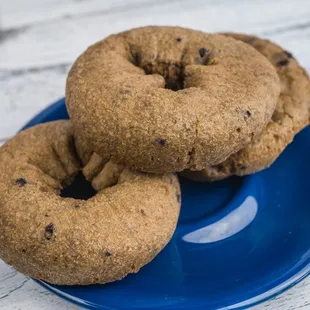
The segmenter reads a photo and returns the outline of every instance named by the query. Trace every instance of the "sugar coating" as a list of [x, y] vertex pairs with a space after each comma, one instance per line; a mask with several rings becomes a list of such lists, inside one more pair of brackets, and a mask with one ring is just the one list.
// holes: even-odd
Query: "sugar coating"
[[176, 27], [149, 26], [135, 29], [113, 35], [89, 47], [77, 60], [71, 69], [67, 80], [66, 95], [67, 107], [75, 129], [76, 135], [87, 148], [95, 151], [105, 161], [111, 160], [116, 163], [147, 172], [160, 173], [181, 171], [185, 169], [200, 170], [208, 166], [218, 164], [243, 147], [259, 134], [270, 120], [280, 93], [280, 83], [276, 71], [267, 59], [247, 44], [229, 37]]
[[[93, 162], [95, 157], [99, 163], [99, 157], [93, 154], [85, 153], [83, 159], [76, 155], [84, 150], [77, 150], [70, 121], [59, 121], [36, 126], [20, 133], [0, 148], [0, 258], [24, 274], [52, 283], [63, 285], [82, 285], [115, 281], [137, 271], [156, 256], [169, 241], [175, 229], [180, 209], [180, 190], [178, 181], [175, 175], [158, 176], [135, 172], [116, 166], [111, 163], [101, 165], [104, 173]], [[90, 180], [94, 180], [99, 193], [87, 200], [60, 197], [59, 193], [65, 184], [69, 184], [73, 177], [84, 167]], [[93, 163], [84, 165], [83, 160], [92, 157]]]
[[213, 166], [197, 172], [189, 171], [183, 172], [183, 175], [194, 180], [201, 181], [213, 181], [223, 179], [231, 175], [237, 175], [241, 176], [257, 172], [270, 166], [278, 157], [292, 140], [296, 134], [309, 124], [310, 112], [310, 83], [309, 78], [306, 72], [298, 63], [291, 53], [272, 42], [253, 36], [230, 33], [225, 35], [241, 40], [252, 46], [269, 60], [277, 70], [281, 83], [281, 93], [275, 110], [271, 120], [263, 131], [261, 135], [244, 148], [231, 156], [225, 161], [218, 165]]

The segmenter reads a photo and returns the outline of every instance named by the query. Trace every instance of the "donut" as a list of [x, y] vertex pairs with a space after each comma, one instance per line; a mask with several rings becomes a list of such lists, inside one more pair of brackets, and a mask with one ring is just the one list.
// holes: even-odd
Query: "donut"
[[267, 59], [247, 44], [229, 37], [217, 34], [209, 34], [194, 30], [174, 27], [150, 26], [135, 29], [112, 35], [88, 48], [76, 61], [69, 72], [66, 87], [66, 101], [69, 114], [74, 126], [76, 134], [85, 144], [103, 158], [128, 167], [146, 172], [157, 173], [179, 172], [185, 169], [200, 170], [208, 166], [220, 163], [247, 144], [260, 133], [270, 120], [280, 93], [280, 83], [276, 71]]
[[[111, 282], [122, 278], [131, 273], [136, 273], [141, 267], [149, 262], [162, 250], [174, 233], [180, 209], [180, 190], [177, 178], [174, 174], [162, 175], [150, 175], [129, 170], [111, 163], [100, 163], [104, 171], [91, 171], [98, 168], [94, 163], [99, 157], [92, 153], [88, 162], [83, 167], [83, 161], [77, 154], [82, 152], [76, 148], [71, 121], [57, 121], [36, 126], [21, 132], [0, 148], [0, 257], [19, 271], [29, 276], [59, 285], [82, 285]], [[80, 179], [84, 169], [97, 185], [97, 192], [91, 186], [82, 196], [80, 191], [69, 191], [76, 179]], [[85, 190], [87, 186], [83, 183], [81, 189]]]
[[243, 34], [227, 33], [225, 35], [244, 42], [252, 46], [269, 60], [276, 69], [281, 82], [281, 91], [277, 105], [271, 120], [263, 131], [261, 135], [244, 148], [229, 157], [228, 159], [217, 165], [210, 166], [201, 171], [186, 171], [181, 174], [193, 180], [200, 181], [214, 181], [223, 179], [233, 175], [243, 176], [263, 170], [273, 164], [278, 157], [293, 140], [294, 136], [309, 124], [310, 114], [310, 85], [309, 78], [306, 72], [299, 64], [292, 54], [274, 43], [257, 37]]

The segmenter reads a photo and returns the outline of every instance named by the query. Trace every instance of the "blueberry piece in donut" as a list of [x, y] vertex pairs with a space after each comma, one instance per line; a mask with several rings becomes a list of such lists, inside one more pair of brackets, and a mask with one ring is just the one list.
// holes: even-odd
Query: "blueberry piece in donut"
[[200, 48], [202, 49], [199, 49], [199, 53], [200, 57], [204, 57], [208, 52], [208, 50], [204, 48]]
[[293, 58], [293, 54], [291, 52], [284, 50], [284, 54], [289, 58]]
[[47, 225], [44, 230], [45, 232], [44, 234], [46, 239], [49, 240], [51, 240], [53, 236], [55, 228], [53, 223], [51, 223]]
[[21, 187], [25, 186], [27, 183], [27, 181], [23, 178], [19, 178], [14, 182], [17, 184]]

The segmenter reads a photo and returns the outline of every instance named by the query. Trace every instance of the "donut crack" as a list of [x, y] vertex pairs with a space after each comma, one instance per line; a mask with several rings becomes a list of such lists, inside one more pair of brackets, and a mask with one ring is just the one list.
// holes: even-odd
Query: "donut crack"
[[27, 165], [28, 165], [34, 169], [36, 171], [38, 171], [41, 176], [40, 180], [41, 179], [47, 187], [51, 187], [59, 193], [59, 192], [62, 188], [61, 182], [48, 171], [48, 169], [44, 169], [42, 165], [43, 164], [35, 163], [30, 159], [27, 161]]
[[54, 157], [60, 165], [63, 170], [68, 177], [69, 175], [69, 174], [68, 170], [66, 166], [63, 162], [54, 145], [53, 143], [51, 146], [51, 148], [52, 152], [54, 156]]
[[79, 167], [82, 167], [83, 163], [82, 160], [79, 155], [77, 151], [77, 149], [75, 137], [76, 136], [72, 135], [68, 137], [68, 149], [71, 154], [75, 160], [76, 160]]
[[109, 162], [105, 164], [103, 168], [98, 174], [94, 179], [93, 177], [92, 184], [93, 188], [98, 191], [108, 187], [111, 187], [117, 184], [119, 180], [120, 176], [124, 169], [124, 167], [120, 165], [114, 163], [110, 161]]
[[188, 51], [188, 47], [186, 46], [184, 46], [181, 53], [180, 62], [182, 64], [184, 64], [184, 59]]
[[131, 60], [134, 65], [138, 67], [140, 67], [141, 63], [141, 59], [140, 52], [136, 46], [132, 44], [129, 44], [129, 49], [131, 57]]
[[106, 165], [107, 161], [105, 160], [100, 156], [97, 153], [93, 152], [89, 160], [84, 166], [82, 169], [82, 172], [88, 181], [92, 182], [95, 177], [101, 172], [105, 165]]
[[200, 122], [197, 116], [195, 126], [195, 135], [193, 143], [191, 148], [189, 152], [188, 153], [188, 162], [187, 160], [188, 165], [188, 169], [195, 169], [196, 165], [195, 158], [196, 153], [197, 141], [199, 133], [199, 124]]

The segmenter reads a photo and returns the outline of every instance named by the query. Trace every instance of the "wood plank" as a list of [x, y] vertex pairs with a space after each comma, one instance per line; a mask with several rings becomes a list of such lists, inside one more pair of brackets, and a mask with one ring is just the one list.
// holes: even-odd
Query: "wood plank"
[[0, 310], [34, 310], [38, 309], [51, 310], [57, 309], [66, 310], [78, 310], [79, 308], [57, 297], [52, 293], [48, 292], [47, 290], [40, 286], [29, 278], [17, 272], [11, 267], [7, 266], [4, 262], [0, 261]]
[[15, 0], [13, 1], [7, 1], [0, 3], [1, 21], [1, 25], [2, 29], [16, 28], [56, 21], [65, 17], [69, 17], [71, 18], [75, 16], [109, 13], [112, 11], [127, 10], [133, 7], [140, 6], [154, 2], [154, 0], [131, 0], [129, 4], [127, 0], [67, 0]]
[[34, 72], [26, 73], [14, 76], [7, 76], [0, 73], [0, 96], [1, 100], [0, 111], [0, 138], [5, 138], [13, 135], [31, 118], [45, 107], [54, 101], [55, 101], [64, 95], [65, 82], [67, 73], [69, 67], [61, 67], [57, 68], [45, 69]]
[[[303, 16], [305, 11], [310, 10], [310, 5], [305, 6], [303, 10], [298, 9], [304, 4], [304, 0], [298, 0], [297, 8], [292, 15], [296, 18], [292, 23], [286, 23], [286, 19], [292, 9], [291, 1], [276, 0], [281, 14], [268, 13], [267, 0], [262, 1], [258, 4], [245, 4], [243, 8], [248, 14], [243, 22], [240, 14], [241, 6], [239, 1], [224, 1], [203, 3], [198, 0], [197, 3], [203, 4], [200, 8], [196, 5], [189, 6], [187, 0], [182, 4], [171, 3], [164, 6], [165, 10], [159, 7], [150, 11], [146, 8], [129, 13], [124, 12], [110, 16], [89, 17], [58, 21], [58, 22], [35, 27], [13, 39], [3, 43], [0, 49], [0, 96], [1, 100], [0, 113], [0, 137], [7, 137], [13, 135], [29, 118], [51, 102], [63, 96], [67, 69], [78, 54], [84, 50], [87, 45], [108, 34], [140, 24], [143, 25], [147, 20], [152, 24], [167, 24], [181, 23], [185, 26], [214, 31], [230, 30], [235, 31], [242, 31], [245, 24], [249, 25], [245, 30], [258, 34], [264, 33], [292, 52], [306, 66], [310, 69], [310, 55], [308, 51], [310, 39], [310, 28], [302, 29], [296, 29], [292, 28], [296, 23], [297, 18]], [[216, 18], [224, 10], [220, 21]], [[111, 28], [103, 26], [111, 23]], [[269, 16], [265, 22], [264, 15]], [[137, 19], [128, 17], [134, 17], [136, 13]], [[287, 30], [283, 31], [284, 24]], [[275, 12], [273, 7], [270, 12]], [[62, 29], [61, 33], [56, 29]], [[301, 18], [297, 24], [301, 22]]]
[[296, 310], [300, 309], [305, 310], [310, 310], [310, 301], [309, 297], [310, 287], [310, 278], [308, 278], [303, 281], [287, 291], [270, 300], [263, 303], [257, 306], [253, 307], [253, 310]]
[[[9, 70], [22, 68], [44, 66], [62, 63], [72, 63], [77, 56], [90, 44], [105, 37], [110, 34], [130, 28], [149, 24], [164, 25], [177, 25], [190, 27], [208, 31], [240, 31], [249, 33], [264, 34], [268, 37], [275, 40], [294, 53], [304, 65], [310, 63], [310, 55], [305, 47], [309, 44], [310, 26], [300, 29], [295, 27], [301, 24], [306, 25], [310, 19], [310, 6], [308, 0], [299, 0], [295, 1], [281, 0], [272, 1], [264, 0], [253, 2], [223, 0], [219, 1], [212, 1], [198, 0], [194, 2], [189, 1], [175, 2], [153, 7], [144, 7], [127, 12], [117, 12], [95, 16], [78, 16], [44, 24], [32, 27], [16, 34], [14, 38], [4, 40], [0, 46], [0, 70]], [[274, 33], [274, 29], [282, 29], [282, 33]]]

